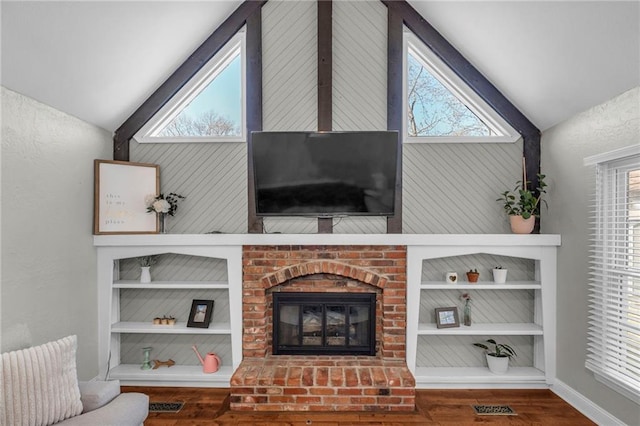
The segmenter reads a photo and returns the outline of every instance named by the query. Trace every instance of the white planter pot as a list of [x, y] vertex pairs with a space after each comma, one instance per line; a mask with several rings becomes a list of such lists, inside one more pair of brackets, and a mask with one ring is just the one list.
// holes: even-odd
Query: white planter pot
[[507, 269], [494, 269], [492, 270], [493, 274], [494, 283], [500, 284], [504, 284], [506, 281], [507, 273]]
[[508, 371], [509, 365], [509, 357], [498, 357], [487, 354], [486, 356], [489, 369], [492, 373], [497, 374], [504, 374]]
[[150, 267], [141, 267], [141, 270], [140, 283], [151, 283]]

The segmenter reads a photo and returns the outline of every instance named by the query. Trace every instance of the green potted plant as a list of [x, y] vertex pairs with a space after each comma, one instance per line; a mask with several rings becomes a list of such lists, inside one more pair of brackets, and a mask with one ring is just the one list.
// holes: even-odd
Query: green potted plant
[[498, 343], [493, 339], [489, 339], [484, 342], [493, 345], [492, 349], [484, 343], [473, 343], [474, 346], [484, 349], [486, 352], [487, 363], [490, 371], [495, 374], [504, 374], [508, 371], [509, 363], [509, 358], [517, 356], [515, 350], [507, 344]]
[[544, 180], [547, 176], [543, 174], [537, 174], [538, 182], [535, 192], [529, 189], [531, 182], [527, 181], [525, 173], [523, 181], [518, 181], [516, 187], [511, 191], [504, 191], [496, 201], [503, 203], [503, 208], [509, 216], [511, 228], [514, 233], [525, 234], [531, 233], [535, 225], [535, 218], [540, 216], [540, 206], [541, 202], [547, 205], [546, 201], [541, 198], [545, 194], [547, 185]]
[[477, 269], [473, 269], [466, 272], [466, 274], [468, 282], [473, 283], [479, 282], [478, 281], [480, 275]]
[[505, 269], [501, 266], [499, 265], [494, 267], [492, 271], [494, 282], [494, 283], [499, 284], [504, 284], [506, 281], [507, 273], [507, 269]]

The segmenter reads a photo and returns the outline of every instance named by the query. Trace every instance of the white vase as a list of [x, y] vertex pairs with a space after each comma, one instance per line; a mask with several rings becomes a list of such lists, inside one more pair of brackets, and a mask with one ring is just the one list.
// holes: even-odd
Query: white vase
[[508, 371], [509, 365], [509, 356], [502, 357], [498, 357], [487, 354], [486, 356], [488, 367], [491, 372], [495, 374], [504, 374]]
[[141, 270], [140, 283], [151, 283], [150, 267], [141, 267]]
[[504, 284], [506, 281], [507, 273], [507, 269], [494, 269], [492, 270], [493, 274], [494, 283], [500, 284]]

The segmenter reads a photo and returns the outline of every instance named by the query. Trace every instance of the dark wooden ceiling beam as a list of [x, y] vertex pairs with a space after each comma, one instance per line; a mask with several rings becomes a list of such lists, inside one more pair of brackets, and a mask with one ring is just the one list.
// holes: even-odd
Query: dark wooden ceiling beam
[[[332, 15], [333, 5], [331, 0], [318, 0], [317, 5], [317, 79], [318, 111], [317, 126], [319, 131], [332, 131], [332, 126], [332, 49]], [[317, 222], [319, 233], [333, 233], [333, 218], [318, 218]]]
[[248, 183], [247, 187], [248, 199], [248, 233], [262, 233], [264, 229], [263, 218], [256, 215], [256, 199], [255, 195], [252, 141], [252, 131], [261, 131], [263, 127], [262, 70], [262, 16], [261, 9], [257, 9], [246, 21], [246, 91], [245, 95], [247, 110], [247, 157]]
[[399, 131], [398, 152], [396, 179], [394, 207], [394, 216], [387, 218], [387, 233], [402, 233], [402, 135], [403, 109], [403, 22], [402, 15], [395, 9], [388, 9], [387, 60], [387, 129]]
[[129, 159], [128, 142], [142, 126], [158, 112], [239, 30], [240, 30], [247, 20], [255, 11], [260, 9], [267, 1], [244, 1], [190, 56], [116, 131], [114, 137], [114, 159]]

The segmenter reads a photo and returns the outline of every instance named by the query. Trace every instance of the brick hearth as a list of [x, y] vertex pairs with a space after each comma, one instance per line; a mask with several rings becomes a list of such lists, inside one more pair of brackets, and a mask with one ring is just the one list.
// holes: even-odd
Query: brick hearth
[[[231, 408], [235, 410], [348, 411], [368, 411], [377, 410], [392, 411], [413, 410], [415, 399], [415, 381], [406, 364], [406, 248], [402, 246], [244, 246], [243, 251], [243, 360], [231, 379]], [[298, 292], [363, 292], [376, 293], [376, 356], [272, 356], [272, 293], [277, 291]]]

